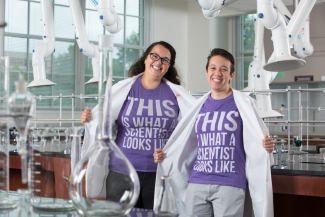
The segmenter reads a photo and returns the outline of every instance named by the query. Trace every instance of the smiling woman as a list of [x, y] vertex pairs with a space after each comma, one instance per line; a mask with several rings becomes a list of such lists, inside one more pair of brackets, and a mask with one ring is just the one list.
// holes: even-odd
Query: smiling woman
[[[172, 174], [171, 181], [180, 213], [189, 216], [243, 216], [246, 190], [249, 186], [254, 208], [254, 215], [269, 217], [273, 216], [272, 189], [270, 167], [274, 154], [268, 154], [273, 148], [273, 140], [264, 134], [268, 134], [268, 129], [257, 113], [254, 101], [250, 97], [231, 88], [228, 82], [234, 77], [234, 57], [227, 51], [216, 47], [210, 53], [207, 59], [206, 70], [206, 79], [212, 90], [196, 101], [187, 115], [178, 123], [164, 149], [168, 157], [163, 160], [157, 171], [157, 177]], [[257, 181], [256, 176], [262, 177]], [[154, 198], [157, 202], [158, 195]], [[156, 187], [160, 185], [157, 182]]]
[[[117, 129], [113, 137], [117, 145], [130, 161], [137, 172], [140, 182], [140, 195], [135, 207], [149, 209], [153, 209], [155, 182], [156, 177], [157, 163], [163, 160], [166, 156], [162, 149], [175, 128], [178, 121], [188, 111], [195, 100], [185, 89], [179, 86], [180, 82], [177, 70], [174, 66], [175, 65], [176, 51], [168, 42], [160, 41], [150, 45], [143, 54], [131, 67], [129, 71], [130, 78], [126, 79], [115, 84], [112, 89], [112, 121], [115, 125], [113, 128]], [[110, 185], [112, 179], [118, 179], [120, 184], [123, 185], [124, 176], [115, 161], [111, 161], [112, 169], [106, 179], [107, 180], [106, 189], [112, 189]], [[91, 110], [87, 108], [82, 114], [80, 119], [82, 123], [85, 123], [86, 133], [94, 124], [93, 119], [97, 108]], [[94, 141], [95, 130], [90, 133], [85, 135], [85, 140], [90, 142], [83, 144], [90, 147]], [[109, 191], [105, 194], [110, 196], [117, 193]]]
[[[234, 75], [234, 70], [235, 66], [234, 59], [232, 56], [227, 55], [227, 53], [223, 53], [222, 50], [218, 51], [214, 50], [217, 51], [208, 56], [208, 62], [206, 66], [206, 77], [209, 85], [210, 85], [212, 93], [211, 92], [211, 97], [214, 99], [220, 99], [224, 98], [232, 93], [230, 86], [230, 82], [232, 79]], [[218, 53], [223, 54], [221, 55], [217, 55]]]

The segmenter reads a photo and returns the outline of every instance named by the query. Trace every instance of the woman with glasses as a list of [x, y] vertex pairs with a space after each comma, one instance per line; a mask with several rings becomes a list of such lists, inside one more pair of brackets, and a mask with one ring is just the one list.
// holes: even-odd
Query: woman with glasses
[[[178, 73], [175, 67], [176, 50], [168, 43], [163, 41], [159, 41], [150, 45], [137, 62], [133, 64], [129, 70], [129, 78], [114, 84], [112, 90], [112, 120], [117, 130], [113, 132], [116, 143], [133, 165], [138, 174], [140, 182], [140, 195], [135, 207], [149, 209], [153, 209], [155, 182], [156, 177], [157, 163], [164, 159], [166, 156], [162, 149], [166, 143], [181, 117], [189, 110], [195, 100], [185, 89], [180, 86], [180, 81]], [[86, 108], [82, 114], [80, 119], [83, 124], [91, 123], [92, 118], [90, 109]], [[89, 135], [86, 134], [82, 152], [85, 153], [87, 149], [94, 140], [95, 131]], [[114, 172], [110, 171], [107, 181], [107, 186], [111, 179], [118, 180], [120, 184], [123, 184], [123, 175]], [[110, 195], [119, 194], [118, 192], [106, 192], [106, 198]]]

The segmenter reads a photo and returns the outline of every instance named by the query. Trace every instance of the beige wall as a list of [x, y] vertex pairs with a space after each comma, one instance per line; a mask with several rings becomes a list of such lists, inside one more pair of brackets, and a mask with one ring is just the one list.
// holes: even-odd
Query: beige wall
[[181, 74], [184, 87], [190, 91], [207, 91], [207, 86], [204, 74], [205, 61], [209, 50], [209, 20], [204, 17], [201, 12], [201, 8], [199, 4], [195, 2], [180, 1], [172, 0], [153, 0], [153, 41], [163, 40], [168, 42], [173, 45], [177, 52], [176, 65], [177, 68]]

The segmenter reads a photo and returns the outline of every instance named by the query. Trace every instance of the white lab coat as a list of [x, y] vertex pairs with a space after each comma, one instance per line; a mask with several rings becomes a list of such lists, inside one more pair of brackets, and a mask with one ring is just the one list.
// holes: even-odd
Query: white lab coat
[[[98, 198], [105, 198], [106, 194], [106, 182], [105, 182], [108, 172], [108, 160], [107, 151], [101, 147], [100, 149], [95, 150], [93, 154], [89, 157], [88, 167], [86, 175], [86, 191], [87, 197]], [[111, 120], [113, 125], [112, 130], [112, 138], [115, 139], [117, 132], [116, 120], [132, 86], [138, 77], [142, 75], [142, 74], [135, 76], [119, 82], [112, 87], [111, 114]], [[175, 94], [180, 110], [179, 119], [186, 114], [194, 103], [196, 99], [187, 92], [184, 88], [179, 85], [176, 85], [163, 78], [163, 79]], [[85, 155], [88, 150], [93, 150], [93, 145], [95, 141], [96, 131], [98, 123], [98, 105], [91, 112], [91, 121], [86, 123], [85, 124], [85, 133], [84, 140], [81, 152], [81, 157]], [[108, 97], [108, 89], [107, 87], [103, 110], [104, 116], [110, 115], [107, 113]]]
[[[273, 155], [268, 153], [262, 146], [262, 142], [264, 134], [268, 134], [268, 129], [257, 113], [255, 102], [248, 94], [242, 93], [233, 89], [234, 99], [243, 121], [243, 142], [246, 155], [246, 175], [252, 200], [255, 217], [273, 217], [273, 197], [271, 175], [270, 167], [273, 163]], [[185, 208], [186, 190], [188, 182], [197, 154], [198, 142], [195, 131], [195, 122], [201, 107], [210, 93], [209, 92], [196, 101], [195, 105], [191, 109], [179, 123], [163, 149], [167, 156], [158, 166], [156, 179], [155, 202], [157, 204], [158, 196], [158, 191], [160, 184], [160, 177], [166, 175], [171, 175], [171, 182], [178, 210], [180, 214], [184, 213]]]
[[[115, 139], [117, 132], [117, 126], [115, 123], [117, 119], [124, 102], [126, 99], [132, 86], [138, 77], [144, 73], [139, 74], [139, 75], [128, 78], [117, 83], [112, 87], [112, 96], [111, 111], [113, 127], [113, 138]], [[166, 83], [171, 89], [175, 95], [180, 109], [180, 113], [178, 119], [179, 120], [187, 113], [194, 103], [197, 100], [192, 96], [180, 85], [176, 85], [164, 78], [163, 79]], [[84, 140], [82, 148], [81, 155], [82, 157], [86, 153], [89, 147], [93, 144], [95, 140], [96, 130], [98, 122], [98, 105], [91, 110], [91, 120], [85, 123], [85, 133]], [[107, 105], [107, 97], [105, 97], [104, 105]]]

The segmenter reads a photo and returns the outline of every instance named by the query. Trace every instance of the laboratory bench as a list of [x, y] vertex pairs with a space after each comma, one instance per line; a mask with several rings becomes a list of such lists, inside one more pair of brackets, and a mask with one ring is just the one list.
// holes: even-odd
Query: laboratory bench
[[[33, 211], [34, 217], [45, 217], [43, 216], [50, 217], [81, 217], [81, 215], [74, 209], [69, 210], [65, 211], [58, 211], [48, 210], [33, 208]], [[19, 196], [17, 192], [15, 191], [9, 191], [9, 198], [13, 200], [13, 201], [17, 203], [17, 207], [13, 209], [4, 209], [0, 210], [0, 216], [13, 217], [17, 217], [18, 212]], [[140, 217], [138, 216], [145, 217], [154, 217], [156, 216], [152, 210], [141, 209], [137, 208], [134, 208], [125, 216], [130, 217]], [[26, 213], [22, 216], [27, 216]], [[67, 202], [71, 203], [73, 202], [69, 201]]]
[[[68, 186], [68, 180], [71, 173], [70, 154], [66, 154], [62, 151], [48, 151], [44, 152], [33, 150], [34, 154], [34, 161], [39, 164], [34, 165], [38, 172], [34, 174], [35, 178], [40, 182], [34, 183], [34, 187], [40, 190], [37, 196], [42, 196], [46, 197], [53, 198], [69, 199]], [[27, 188], [27, 184], [23, 184], [21, 181], [21, 158], [19, 154], [15, 151], [10, 151], [9, 161], [10, 173], [10, 190], [15, 191], [20, 188]]]
[[[316, 146], [308, 146], [311, 153], [307, 155], [303, 152], [295, 154], [291, 156], [294, 162], [288, 163], [289, 156], [288, 153], [281, 153], [281, 160], [278, 154], [274, 153], [275, 164], [271, 167], [273, 189], [274, 207], [275, 216], [281, 216], [310, 217], [324, 216], [325, 210], [325, 162], [321, 154], [315, 153]], [[71, 173], [70, 164], [70, 155], [62, 152], [47, 152], [39, 153], [35, 160], [41, 162], [42, 168], [39, 169], [47, 175], [39, 174], [42, 181], [43, 185], [39, 186], [43, 195], [38, 196], [43, 196], [56, 198], [69, 199], [68, 188], [68, 179]], [[28, 186], [21, 183], [20, 160], [20, 156], [15, 152], [10, 152], [10, 190], [15, 191], [20, 188], [25, 188]], [[278, 152], [281, 151], [278, 147]]]
[[325, 210], [325, 161], [324, 154], [320, 152], [320, 148], [324, 147], [324, 145], [317, 145], [303, 146], [300, 152], [300, 148], [296, 148], [291, 145], [292, 151], [282, 153], [280, 148], [278, 148], [278, 153], [274, 153], [274, 158], [275, 162], [271, 169], [272, 176], [273, 194], [275, 216], [313, 217], [324, 216]]

